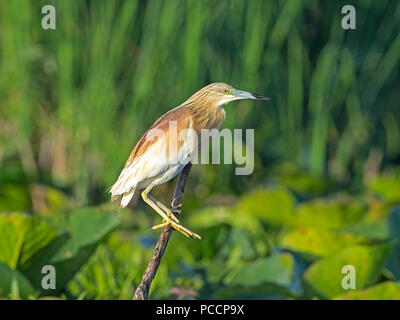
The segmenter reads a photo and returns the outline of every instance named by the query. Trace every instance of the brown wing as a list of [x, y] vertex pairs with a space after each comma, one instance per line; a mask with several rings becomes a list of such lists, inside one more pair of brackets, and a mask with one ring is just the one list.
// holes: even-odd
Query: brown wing
[[[150, 148], [153, 153], [155, 149], [151, 147], [160, 139], [163, 139], [168, 145], [171, 122], [174, 121], [176, 126], [178, 137], [181, 129], [190, 129], [192, 121], [192, 112], [187, 108], [183, 106], [174, 109], [168, 112], [158, 119], [144, 134], [134, 148], [125, 164], [124, 168], [121, 172], [117, 180], [109, 190], [112, 196], [112, 200], [118, 200], [122, 195], [126, 194], [131, 197], [138, 183], [155, 175], [157, 175], [157, 166], [154, 167], [154, 161], [141, 163], [136, 161], [141, 161], [140, 159]], [[162, 137], [156, 134], [149, 139], [149, 135], [153, 129], [163, 130]], [[155, 157], [159, 156], [161, 168], [162, 167], [162, 163], [161, 159], [168, 159], [164, 155], [156, 154]], [[161, 148], [158, 152], [168, 152], [169, 148], [167, 144], [167, 148]], [[178, 149], [183, 145], [183, 141], [178, 140], [177, 144]]]
[[[151, 146], [157, 142], [159, 138], [158, 136], [154, 136], [154, 139], [148, 139], [147, 136], [153, 129], [159, 129], [165, 132], [167, 140], [169, 136], [169, 132], [171, 121], [176, 121], [178, 133], [178, 135], [180, 130], [189, 128], [191, 122], [192, 112], [186, 107], [182, 106], [171, 110], [159, 118], [143, 135], [139, 141], [134, 148], [125, 164], [125, 168], [128, 167]], [[182, 145], [183, 141], [178, 141], [178, 148]]]

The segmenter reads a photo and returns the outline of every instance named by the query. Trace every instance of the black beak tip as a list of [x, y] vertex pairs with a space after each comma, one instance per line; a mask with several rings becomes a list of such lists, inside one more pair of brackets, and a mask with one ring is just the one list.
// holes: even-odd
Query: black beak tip
[[255, 99], [264, 100], [272, 100], [268, 97], [265, 97], [265, 96], [254, 93], [252, 93], [252, 94]]

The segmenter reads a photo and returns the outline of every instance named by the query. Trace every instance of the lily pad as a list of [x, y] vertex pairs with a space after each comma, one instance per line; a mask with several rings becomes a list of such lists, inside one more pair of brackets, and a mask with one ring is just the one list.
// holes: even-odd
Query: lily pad
[[400, 284], [390, 281], [385, 282], [381, 283], [369, 288], [362, 290], [351, 290], [347, 293], [333, 297], [334, 300], [400, 300]]
[[400, 175], [396, 175], [385, 175], [379, 176], [371, 180], [367, 183], [369, 190], [376, 194], [377, 194], [386, 200], [392, 203], [400, 203]]
[[250, 216], [256, 217], [265, 222], [275, 225], [280, 225], [289, 223], [293, 217], [295, 200], [293, 196], [289, 191], [282, 187], [281, 188], [269, 189], [258, 189], [242, 197], [241, 201], [237, 205], [237, 210]]
[[225, 281], [226, 284], [233, 285], [250, 286], [248, 287], [257, 286], [266, 283], [282, 286], [287, 286], [292, 282], [294, 264], [293, 257], [287, 253], [275, 254], [269, 257], [244, 264], [229, 281]]
[[362, 289], [374, 284], [379, 278], [381, 274], [381, 270], [393, 246], [391, 245], [380, 245], [378, 246], [355, 246], [346, 248], [338, 254], [321, 259], [310, 266], [306, 271], [304, 275], [304, 282], [308, 296], [317, 296], [323, 298], [331, 298], [337, 295], [343, 294], [347, 292], [342, 286], [342, 280], [347, 275], [342, 273], [342, 268], [349, 265], [354, 267], [355, 273], [355, 277], [356, 289]]
[[341, 231], [351, 233], [355, 235], [361, 235], [370, 238], [370, 239], [383, 240], [390, 238], [391, 234], [390, 227], [389, 223], [387, 219], [383, 219], [376, 221], [372, 222], [368, 222], [362, 221], [352, 224], [345, 226], [339, 229]]
[[36, 293], [34, 288], [26, 277], [18, 271], [10, 268], [9, 266], [4, 263], [0, 262], [0, 297], [7, 297], [11, 294], [18, 294], [17, 298], [26, 298], [30, 295]]
[[189, 225], [195, 225], [200, 228], [207, 228], [215, 226], [224, 223], [228, 223], [233, 210], [232, 207], [225, 207], [222, 206], [218, 207], [209, 207], [191, 212], [188, 217]]
[[48, 245], [53, 240], [60, 235], [59, 231], [40, 219], [39, 218], [20, 213], [5, 214], [0, 214], [0, 260], [14, 269], [23, 268], [36, 253]]
[[342, 227], [348, 224], [357, 222], [362, 219], [362, 218], [366, 212], [366, 206], [362, 202], [349, 199], [340, 199], [332, 198], [328, 200], [323, 200], [319, 199], [300, 204], [297, 209], [292, 223], [297, 226], [312, 227], [331, 229], [334, 229]]
[[366, 237], [353, 235], [353, 234], [333, 232], [325, 229], [309, 228], [298, 228], [290, 231], [283, 235], [280, 241], [280, 247], [303, 253], [309, 254], [322, 257], [334, 254], [342, 250], [343, 248], [357, 244], [365, 244], [369, 241]]

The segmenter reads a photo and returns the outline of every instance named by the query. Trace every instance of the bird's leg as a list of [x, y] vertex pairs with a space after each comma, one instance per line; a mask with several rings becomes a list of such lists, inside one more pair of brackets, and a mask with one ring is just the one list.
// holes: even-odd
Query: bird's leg
[[[188, 237], [192, 237], [200, 239], [202, 239], [200, 236], [172, 220], [152, 199], [151, 200], [148, 194], [152, 187], [152, 185], [151, 185], [145, 189], [142, 193], [142, 197], [144, 201], [154, 209], [157, 213], [161, 215], [165, 222], [162, 223], [158, 225], [152, 227], [152, 229], [156, 229], [170, 225], [175, 229], [183, 234]], [[154, 197], [151, 198], [155, 199]]]
[[152, 201], [159, 207], [173, 220], [177, 223], [179, 223], [179, 221], [175, 214], [176, 213], [180, 214], [181, 212], [181, 210], [177, 210], [171, 209], [169, 208], [149, 194], [147, 194], [147, 197]]

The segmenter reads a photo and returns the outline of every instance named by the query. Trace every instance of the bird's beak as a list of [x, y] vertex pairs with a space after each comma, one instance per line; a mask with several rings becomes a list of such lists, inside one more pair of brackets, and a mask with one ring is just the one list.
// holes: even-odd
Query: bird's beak
[[244, 91], [235, 89], [230, 93], [237, 99], [234, 100], [241, 99], [248, 99], [265, 100], [270, 100], [270, 98], [257, 94]]

